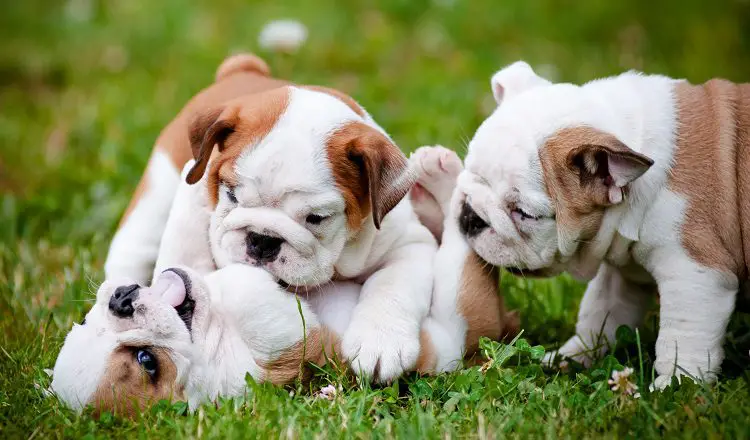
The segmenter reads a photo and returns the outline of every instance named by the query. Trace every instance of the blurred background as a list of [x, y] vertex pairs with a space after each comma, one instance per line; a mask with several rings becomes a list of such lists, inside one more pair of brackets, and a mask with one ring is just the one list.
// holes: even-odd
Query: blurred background
[[[522, 57], [550, 80], [580, 82], [633, 69], [682, 77], [698, 83], [718, 75], [736, 81], [750, 80], [750, 0], [577, 0], [493, 1], [489, 0], [279, 1], [204, 0], [48, 1], [3, 1], [0, 23], [0, 281], [0, 312], [3, 341], [51, 322], [64, 330], [87, 306], [79, 299], [101, 280], [103, 257], [117, 221], [134, 189], [157, 134], [191, 96], [212, 81], [215, 69], [224, 57], [234, 51], [253, 50], [268, 60], [275, 75], [294, 81], [332, 86], [351, 94], [365, 106], [406, 152], [424, 144], [442, 143], [464, 154], [464, 145], [494, 106], [488, 84], [492, 72]], [[514, 305], [538, 296], [537, 310], [524, 316], [544, 318], [533, 332], [540, 341], [561, 339], [545, 332], [571, 332], [581, 287], [565, 277], [547, 284], [515, 280], [505, 282]], [[278, 19], [297, 19], [309, 29], [306, 43], [294, 54], [273, 53], [259, 48], [258, 35], [265, 23]], [[5, 317], [26, 314], [30, 325], [9, 322]]]

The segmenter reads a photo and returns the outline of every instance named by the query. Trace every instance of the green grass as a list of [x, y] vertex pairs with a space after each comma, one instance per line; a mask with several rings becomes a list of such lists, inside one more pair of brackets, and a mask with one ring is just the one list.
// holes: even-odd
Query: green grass
[[[370, 388], [327, 367], [310, 385], [281, 388], [251, 384], [247, 396], [187, 416], [183, 405], [159, 405], [135, 422], [107, 416], [100, 420], [73, 414], [37, 389], [50, 383], [42, 369], [51, 367], [68, 328], [82, 317], [100, 280], [107, 243], [140, 175], [156, 135], [191, 95], [211, 81], [215, 68], [225, 55], [237, 49], [255, 50], [259, 28], [271, 18], [300, 18], [310, 29], [309, 43], [295, 56], [263, 54], [279, 77], [337, 87], [357, 97], [407, 152], [423, 144], [442, 143], [463, 153], [466, 142], [493, 105], [487, 79], [501, 66], [522, 57], [557, 80], [582, 81], [634, 68], [702, 81], [714, 76], [747, 81], [750, 70], [750, 5], [744, 1], [652, 1], [461, 1], [387, 0], [380, 2], [289, 1], [283, 2], [136, 0], [113, 2], [78, 0], [67, 2], [32, 0], [4, 3], [0, 17], [0, 335], [0, 437], [292, 437], [620, 437], [742, 438], [750, 436], [750, 376], [747, 371], [750, 325], [747, 317], [735, 317], [730, 327], [724, 376], [715, 388], [688, 384], [677, 389], [632, 400], [610, 391], [606, 381], [614, 367], [633, 366], [642, 391], [652, 376], [655, 313], [649, 314], [638, 345], [634, 333], [622, 330], [616, 351], [590, 369], [556, 373], [541, 370], [532, 344], [551, 346], [571, 336], [582, 286], [565, 277], [538, 283], [507, 277], [502, 281], [509, 303], [522, 311], [525, 340], [511, 347], [487, 346], [494, 363], [483, 370], [475, 368], [433, 378], [406, 377], [390, 388]], [[313, 392], [330, 381], [343, 389], [334, 402], [313, 399]]]

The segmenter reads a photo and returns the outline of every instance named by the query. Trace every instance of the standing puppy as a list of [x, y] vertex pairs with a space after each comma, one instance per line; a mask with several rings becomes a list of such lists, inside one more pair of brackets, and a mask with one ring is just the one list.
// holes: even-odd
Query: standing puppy
[[681, 80], [631, 72], [581, 85], [554, 84], [536, 75], [526, 63], [518, 62], [498, 72], [491, 81], [498, 108], [479, 128], [469, 146], [465, 170], [458, 178], [459, 209], [455, 212], [462, 231], [478, 254], [489, 262], [519, 274], [549, 276], [565, 271], [590, 281], [582, 302], [575, 336], [562, 346], [557, 354], [589, 363], [592, 351], [613, 340], [618, 325], [638, 326], [646, 299], [658, 291], [660, 298], [660, 329], [656, 347], [656, 389], [669, 385], [671, 377], [685, 375], [714, 382], [724, 356], [722, 342], [741, 282], [747, 281], [750, 252], [750, 117], [750, 87], [716, 79], [697, 86]]
[[214, 262], [220, 268], [238, 262], [263, 268], [281, 282], [302, 290], [345, 278], [363, 284], [360, 299], [343, 337], [342, 350], [357, 373], [387, 382], [415, 365], [419, 352], [419, 327], [429, 308], [432, 285], [432, 263], [437, 246], [429, 231], [420, 224], [408, 200], [403, 200], [415, 178], [409, 171], [406, 158], [388, 136], [354, 100], [340, 92], [318, 87], [298, 86], [270, 78], [264, 61], [250, 55], [237, 55], [226, 60], [218, 70], [216, 83], [196, 96], [162, 134], [135, 197], [112, 244], [106, 265], [107, 277], [136, 275], [143, 283], [152, 270], [181, 169], [190, 158], [196, 159], [187, 176], [187, 183], [197, 183], [205, 174], [210, 210], [209, 238]]

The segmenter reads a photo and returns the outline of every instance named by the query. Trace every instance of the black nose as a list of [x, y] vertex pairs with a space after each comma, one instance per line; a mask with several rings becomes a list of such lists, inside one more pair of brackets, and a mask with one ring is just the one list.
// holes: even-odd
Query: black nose
[[468, 203], [464, 202], [458, 219], [459, 227], [462, 233], [468, 237], [472, 237], [477, 235], [489, 226], [474, 210]]
[[109, 310], [116, 316], [123, 318], [132, 317], [134, 310], [133, 301], [138, 298], [138, 291], [139, 287], [136, 283], [132, 285], [117, 287], [109, 302]]
[[247, 245], [247, 254], [251, 257], [255, 258], [258, 262], [264, 263], [273, 261], [278, 255], [281, 249], [281, 245], [285, 241], [281, 238], [275, 237], [249, 232], [246, 239]]

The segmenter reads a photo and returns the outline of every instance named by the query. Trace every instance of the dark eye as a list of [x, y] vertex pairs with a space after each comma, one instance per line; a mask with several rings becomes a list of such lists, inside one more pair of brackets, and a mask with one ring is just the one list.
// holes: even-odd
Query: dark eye
[[237, 204], [239, 202], [238, 201], [235, 194], [235, 188], [230, 186], [227, 186], [226, 194], [231, 203]]
[[153, 377], [157, 372], [158, 367], [158, 363], [156, 358], [149, 350], [141, 349], [136, 352], [136, 359], [139, 364], [149, 375]]
[[314, 214], [311, 214], [306, 217], [306, 222], [315, 225], [317, 225], [321, 223], [327, 217]]
[[516, 208], [512, 211], [518, 213], [521, 217], [522, 220], [535, 220], [539, 218], [534, 216], [533, 216], [527, 213], [521, 209], [520, 208]]

